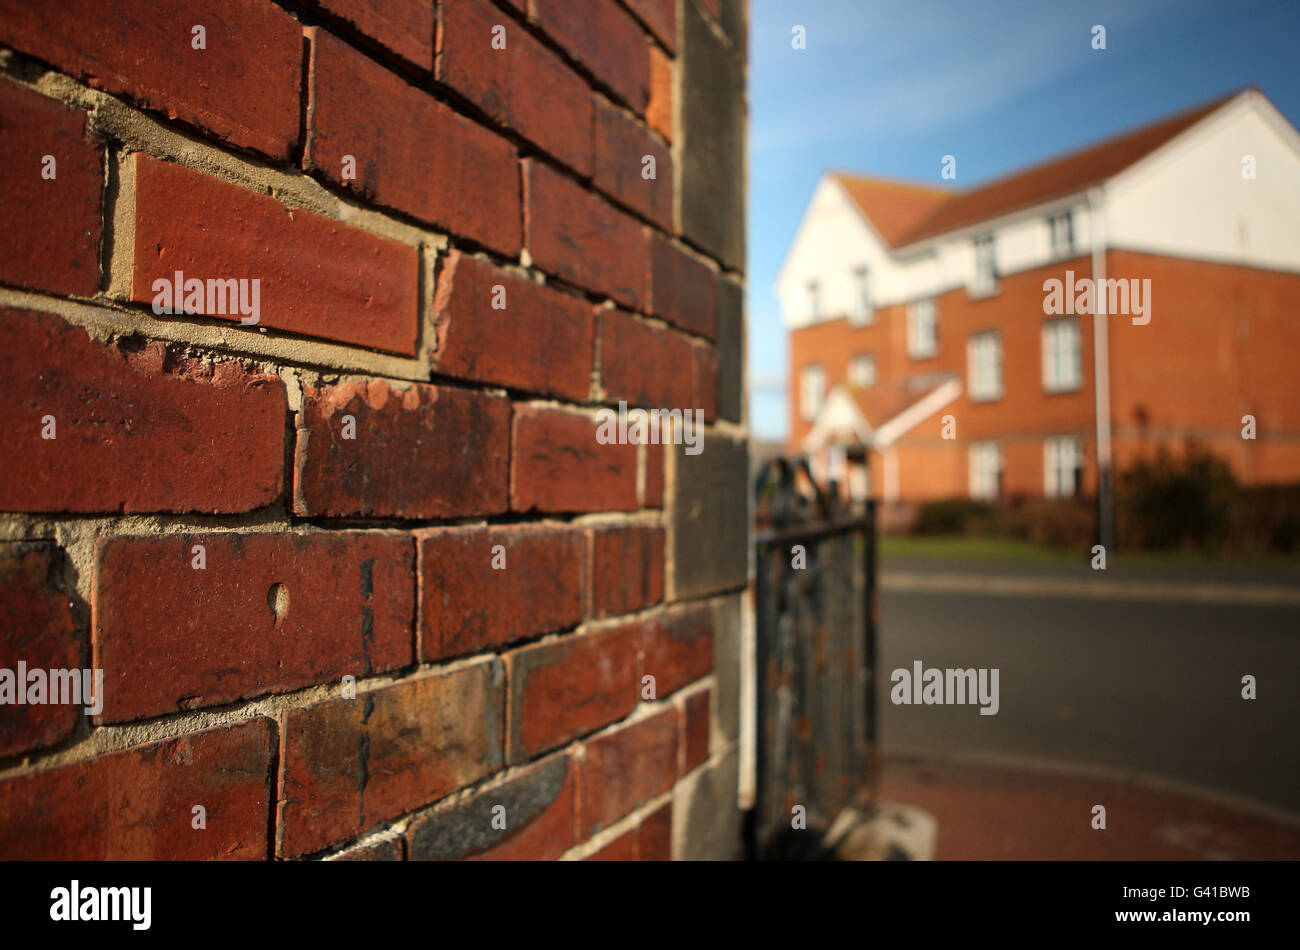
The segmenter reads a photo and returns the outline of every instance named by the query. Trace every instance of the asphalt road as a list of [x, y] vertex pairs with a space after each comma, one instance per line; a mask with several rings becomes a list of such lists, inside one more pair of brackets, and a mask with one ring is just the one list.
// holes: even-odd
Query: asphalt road
[[[1026, 568], [939, 564], [893, 559], [882, 563], [880, 644], [883, 688], [889, 689], [891, 672], [920, 660], [929, 668], [999, 668], [1000, 711], [983, 717], [975, 705], [893, 705], [887, 691], [881, 696], [882, 738], [885, 755], [1004, 757], [1130, 770], [1267, 804], [1300, 815], [1300, 594], [1288, 601], [1287, 590], [1300, 592], [1293, 577], [1263, 577], [1237, 571], [1206, 573], [1185, 570], [1102, 576], [1083, 567]], [[1243, 674], [1257, 677], [1258, 697], [1250, 702], [1241, 697]], [[1130, 586], [1080, 593], [1076, 583], [1093, 580]], [[963, 581], [956, 574], [980, 577], [992, 570], [988, 584]]]

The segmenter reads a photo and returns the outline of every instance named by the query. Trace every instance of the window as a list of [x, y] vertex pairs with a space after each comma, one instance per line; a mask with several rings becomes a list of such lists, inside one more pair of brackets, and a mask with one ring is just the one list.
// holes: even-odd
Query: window
[[992, 294], [996, 288], [996, 268], [993, 237], [989, 235], [975, 240], [975, 256], [976, 272], [973, 293], [979, 295]]
[[973, 335], [968, 342], [968, 385], [971, 397], [974, 401], [986, 401], [998, 399], [1002, 396], [1002, 350], [999, 332], [993, 331]]
[[1072, 256], [1074, 252], [1074, 241], [1073, 218], [1072, 213], [1066, 212], [1049, 217], [1049, 224], [1052, 256], [1059, 258]]
[[823, 367], [816, 364], [805, 366], [801, 372], [800, 395], [800, 405], [803, 419], [810, 422], [814, 420], [821, 407], [825, 394], [826, 381]]
[[1044, 494], [1048, 497], [1069, 497], [1075, 495], [1080, 488], [1083, 459], [1081, 439], [1071, 436], [1048, 438], [1044, 444]]
[[1002, 456], [999, 444], [990, 440], [971, 443], [969, 454], [969, 489], [971, 498], [979, 500], [993, 500], [999, 497], [1001, 493]]
[[867, 387], [875, 384], [875, 364], [872, 355], [860, 354], [854, 356], [850, 362], [848, 374], [851, 385], [858, 387]]
[[909, 356], [915, 359], [931, 357], [937, 354], [937, 315], [934, 300], [923, 300], [914, 302], [909, 309], [907, 331]]
[[818, 281], [810, 281], [807, 286], [808, 309], [810, 318], [814, 320], [819, 319], [821, 314], [820, 286]]
[[871, 293], [868, 268], [864, 266], [855, 269], [853, 273], [853, 306], [851, 321], [854, 325], [862, 326], [872, 323], [874, 318], [874, 309]]
[[1043, 385], [1046, 392], [1063, 392], [1077, 390], [1081, 385], [1081, 361], [1079, 325], [1076, 318], [1067, 318], [1043, 323], [1042, 342]]

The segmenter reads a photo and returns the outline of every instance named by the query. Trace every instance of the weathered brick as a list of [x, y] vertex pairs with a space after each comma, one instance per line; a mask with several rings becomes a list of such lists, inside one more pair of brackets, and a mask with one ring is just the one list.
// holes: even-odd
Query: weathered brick
[[[158, 299], [155, 280], [171, 281], [178, 270], [189, 280], [230, 279], [260, 280], [260, 326], [412, 355], [415, 351], [419, 323], [418, 306], [419, 261], [416, 249], [301, 209], [290, 209], [273, 198], [137, 152], [126, 159], [134, 184], [134, 248], [129, 299], [146, 304]], [[197, 310], [218, 319], [240, 322], [239, 307], [214, 301], [228, 313], [207, 313], [206, 303]]]
[[501, 762], [502, 669], [500, 660], [492, 659], [447, 673], [402, 682], [355, 696], [285, 713], [283, 729], [279, 853], [286, 858], [310, 853], [430, 803], [500, 768]]
[[575, 625], [582, 619], [584, 608], [585, 539], [581, 531], [562, 526], [530, 525], [433, 529], [417, 533], [420, 560], [422, 644], [423, 659], [431, 661], [474, 652]]
[[700, 414], [696, 421], [702, 420], [711, 422], [716, 420], [718, 413], [718, 358], [713, 347], [706, 345], [695, 345], [692, 350], [691, 358], [692, 374], [692, 406]]
[[650, 53], [651, 77], [650, 97], [646, 112], [646, 120], [649, 126], [670, 143], [673, 139], [674, 113], [673, 104], [672, 61], [657, 48], [652, 48]]
[[[592, 95], [585, 81], [544, 45], [485, 0], [443, 0], [437, 79], [460, 93], [496, 121], [515, 131], [582, 175], [592, 174]], [[505, 49], [493, 47], [494, 27], [504, 28]]]
[[407, 666], [413, 661], [414, 549], [408, 535], [371, 532], [225, 532], [100, 540], [97, 549], [92, 624], [95, 666], [105, 670], [104, 722], [118, 722], [269, 693]]
[[676, 34], [676, 0], [627, 0], [627, 4], [671, 54], [675, 50]]
[[[28, 53], [97, 88], [132, 98], [137, 104], [207, 130], [236, 145], [257, 150], [278, 159], [290, 159], [298, 137], [301, 31], [295, 20], [268, 0], [154, 0], [150, 4], [114, 3], [109, 10], [101, 0], [61, 0], [56, 13], [48, 5], [20, 0], [0, 0], [0, 44]], [[194, 23], [206, 27], [206, 49], [194, 50], [192, 32]]]
[[[61, 294], [91, 296], [97, 291], [101, 234], [102, 150], [99, 138], [89, 128], [84, 113], [8, 81], [0, 80], [0, 165], [7, 171], [0, 179], [0, 219], [6, 222], [0, 265], [0, 282]], [[43, 177], [47, 156], [54, 158], [53, 179]]]
[[621, 212], [558, 172], [533, 160], [525, 160], [524, 167], [526, 208], [525, 241], [534, 263], [544, 270], [580, 287], [607, 295], [623, 305], [635, 308], [640, 305], [643, 292], [642, 255], [628, 252], [642, 240], [642, 227], [634, 218]]
[[735, 594], [715, 604], [713, 649], [714, 657], [715, 694], [713, 703], [718, 733], [723, 740], [730, 742], [738, 739], [740, 731], [741, 677], [740, 647], [742, 615], [741, 601], [744, 594]]
[[[64, 554], [56, 545], [41, 543], [0, 543], [0, 670], [14, 679], [4, 687], [24, 691], [30, 679], [18, 675], [18, 662], [25, 662], [27, 670], [78, 670], [82, 667], [80, 646], [76, 638], [72, 603], [63, 580]], [[40, 704], [14, 705], [17, 695], [7, 695], [0, 721], [0, 759], [59, 741], [71, 735], [82, 708], [93, 705], [91, 699], [78, 689], [79, 704], [56, 702], [52, 690], [44, 695], [50, 701]], [[74, 699], [72, 693], [64, 697], [60, 686], [60, 698]]]
[[[261, 860], [267, 857], [273, 745], [269, 721], [261, 718], [147, 744], [92, 759], [0, 781], [0, 860]], [[206, 827], [200, 831], [193, 828], [195, 804], [206, 809]]]
[[434, 308], [437, 325], [437, 349], [431, 359], [435, 372], [580, 401], [587, 399], [591, 383], [594, 319], [590, 304], [580, 298], [529, 280], [453, 250], [439, 272]]
[[587, 742], [577, 761], [576, 828], [579, 842], [586, 840], [672, 787], [678, 774], [678, 713], [670, 708]]
[[674, 470], [671, 480], [674, 493], [669, 539], [673, 568], [669, 583], [670, 599], [694, 597], [745, 586], [747, 568], [748, 522], [748, 492], [736, 490], [736, 486], [748, 484], [748, 444], [721, 435], [703, 434], [698, 455], [686, 455], [683, 446], [670, 446], [668, 450]]
[[[447, 808], [438, 807], [414, 820], [406, 833], [411, 860], [555, 860], [573, 845], [573, 790], [572, 771], [568, 755], [560, 753], [522, 771], [497, 786], [483, 790]], [[505, 829], [494, 827], [497, 806], [504, 808]]]
[[644, 624], [641, 637], [642, 674], [655, 676], [656, 698], [662, 698], [711, 673], [713, 669], [713, 612], [708, 606], [704, 605], [671, 612]]
[[720, 418], [740, 424], [744, 417], [744, 357], [745, 333], [743, 303], [743, 286], [729, 279], [721, 279], [718, 283], [718, 309], [716, 346], [717, 372], [717, 413]]
[[716, 276], [707, 266], [660, 235], [650, 232], [647, 237], [649, 243], [648, 254], [647, 294], [650, 312], [683, 329], [712, 339], [716, 334]]
[[642, 820], [638, 833], [638, 861], [671, 861], [672, 815], [672, 803], [668, 802]]
[[344, 20], [357, 30], [409, 61], [428, 71], [434, 68], [434, 33], [435, 29], [434, 0], [305, 0], [310, 3]]
[[736, 860], [742, 852], [741, 813], [738, 803], [739, 765], [738, 753], [733, 746], [715, 765], [698, 769], [683, 778], [674, 788], [672, 824], [672, 856], [674, 860]]
[[606, 310], [599, 314], [601, 380], [607, 399], [611, 401], [624, 400], [630, 405], [649, 408], [684, 409], [692, 407], [694, 350], [688, 339], [659, 327], [652, 326], [620, 311]]
[[665, 452], [662, 444], [651, 444], [642, 447], [644, 456], [643, 463], [645, 468], [643, 478], [642, 503], [646, 508], [662, 508], [664, 499], [665, 465]]
[[671, 230], [673, 225], [673, 165], [670, 151], [652, 137], [644, 126], [602, 100], [597, 104], [595, 117], [594, 156], [595, 165], [594, 180], [596, 186], [623, 204], [638, 212], [665, 230]]
[[742, 60], [717, 36], [693, 3], [683, 4], [683, 44], [679, 54], [681, 100], [679, 107], [681, 161], [675, 171], [678, 177], [678, 220], [683, 233], [692, 244], [703, 248], [731, 269], [743, 269], [745, 256], [745, 193], [746, 133], [745, 76]]
[[711, 691], [706, 689], [688, 696], [681, 704], [681, 723], [683, 746], [683, 773], [690, 771], [709, 759], [711, 730]]
[[634, 612], [659, 602], [663, 598], [664, 530], [654, 526], [591, 528], [591, 608], [593, 617], [602, 618]]
[[649, 43], [639, 24], [613, 0], [588, 0], [584, 3], [575, 3], [570, 0], [530, 0], [530, 16], [565, 49], [638, 113], [644, 113], [649, 93]]
[[[516, 149], [504, 138], [462, 116], [324, 32], [310, 27], [306, 32], [311, 39], [311, 98], [304, 168], [382, 204], [513, 257], [520, 249], [521, 211]], [[344, 180], [344, 162], [345, 156], [354, 156], [356, 180]]]
[[[5, 458], [6, 474], [0, 481], [0, 510], [37, 512], [160, 511], [244, 512], [267, 504], [282, 494], [286, 398], [281, 380], [232, 361], [210, 364], [169, 356], [161, 343], [150, 343], [139, 349], [127, 340], [114, 345], [95, 342], [86, 331], [45, 313], [0, 307], [0, 453]], [[41, 438], [47, 415], [53, 417], [54, 438]]]
[[507, 510], [510, 405], [506, 398], [470, 390], [421, 384], [396, 385], [374, 379], [303, 387], [303, 408], [300, 416], [295, 460], [294, 511], [306, 515], [435, 518], [495, 514]]
[[506, 654], [510, 693], [507, 759], [513, 765], [625, 717], [638, 703], [637, 657], [639, 624], [623, 624], [597, 632], [567, 636], [557, 640], [522, 647]]
[[597, 441], [597, 423], [588, 415], [556, 409], [517, 405], [514, 409], [514, 436], [512, 456], [511, 507], [517, 511], [577, 512], [615, 510], [634, 510], [637, 506], [637, 444], [602, 444]]

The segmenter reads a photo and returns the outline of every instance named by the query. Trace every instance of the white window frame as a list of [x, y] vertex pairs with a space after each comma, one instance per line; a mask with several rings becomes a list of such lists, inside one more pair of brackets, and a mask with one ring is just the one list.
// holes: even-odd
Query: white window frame
[[998, 276], [996, 262], [996, 251], [993, 234], [979, 236], [974, 240], [975, 276], [971, 295], [978, 296], [992, 295], [996, 292]]
[[800, 372], [800, 409], [802, 418], [806, 422], [814, 421], [824, 402], [826, 394], [826, 376], [824, 366], [815, 363], [804, 366]]
[[995, 330], [974, 334], [969, 338], [967, 352], [968, 389], [973, 402], [995, 401], [1003, 397], [1003, 357], [1000, 333]]
[[1042, 325], [1042, 379], [1045, 392], [1058, 393], [1078, 391], [1082, 386], [1082, 338], [1078, 319], [1074, 316], [1045, 321]]
[[809, 280], [806, 285], [806, 289], [809, 317], [811, 321], [816, 321], [822, 319], [821, 292], [821, 286], [819, 280]]
[[[862, 388], [874, 385], [876, 380], [876, 368], [873, 354], [855, 354], [850, 360], [847, 374], [851, 385]], [[866, 373], [863, 372], [862, 367], [867, 367]], [[867, 376], [865, 381], [860, 377]]]
[[1075, 252], [1074, 217], [1073, 211], [1065, 211], [1053, 215], [1048, 218], [1049, 235], [1052, 256], [1057, 259], [1065, 258], [1073, 256]]
[[1076, 436], [1053, 436], [1044, 441], [1044, 496], [1051, 498], [1066, 498], [1075, 496], [1079, 491], [1083, 465], [1082, 440]]
[[932, 297], [914, 302], [909, 306], [907, 320], [907, 347], [909, 357], [913, 359], [933, 358], [938, 352], [938, 320], [937, 305]]
[[874, 323], [874, 305], [871, 297], [870, 274], [869, 268], [864, 265], [855, 268], [852, 274], [852, 282], [853, 304], [850, 316], [850, 324], [854, 326], [866, 326]]
[[975, 441], [970, 444], [968, 456], [969, 464], [968, 483], [970, 497], [975, 500], [993, 501], [1001, 497], [1000, 478], [1003, 468], [1003, 458], [1000, 443], [993, 441]]

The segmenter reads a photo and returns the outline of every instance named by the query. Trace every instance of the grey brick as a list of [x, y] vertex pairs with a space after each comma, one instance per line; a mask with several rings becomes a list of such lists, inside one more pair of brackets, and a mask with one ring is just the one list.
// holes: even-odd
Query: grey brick
[[700, 454], [686, 455], [684, 445], [670, 446], [670, 548], [673, 557], [669, 588], [672, 599], [685, 599], [744, 587], [747, 571], [749, 470], [747, 442], [709, 433], [702, 438]]

